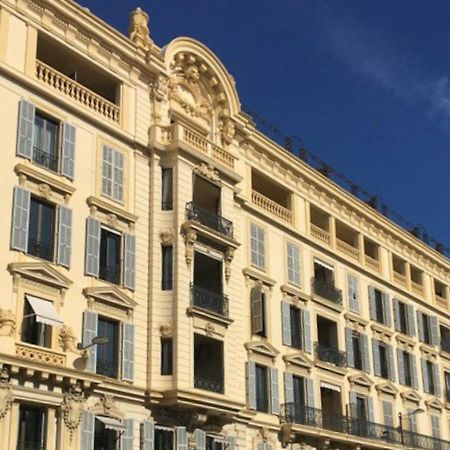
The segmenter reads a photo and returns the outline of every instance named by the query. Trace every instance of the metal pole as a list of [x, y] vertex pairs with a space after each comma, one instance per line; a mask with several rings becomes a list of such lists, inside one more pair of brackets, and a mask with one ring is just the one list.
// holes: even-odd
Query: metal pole
[[403, 447], [404, 443], [403, 424], [402, 421], [403, 417], [401, 412], [398, 413], [399, 424], [399, 428], [401, 439], [401, 444]]

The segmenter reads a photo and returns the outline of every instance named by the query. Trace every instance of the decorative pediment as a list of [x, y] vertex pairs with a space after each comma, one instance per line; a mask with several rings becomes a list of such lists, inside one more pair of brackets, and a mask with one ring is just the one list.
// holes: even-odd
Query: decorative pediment
[[362, 372], [361, 372], [354, 375], [349, 376], [348, 379], [350, 383], [351, 384], [355, 384], [369, 388], [374, 384], [374, 382], [366, 373]]
[[247, 342], [249, 343], [244, 344], [249, 354], [259, 354], [274, 359], [278, 356], [279, 352], [276, 348], [269, 343], [261, 340], [262, 341]]
[[444, 405], [441, 401], [436, 398], [431, 398], [424, 401], [428, 409], [429, 408], [436, 409], [441, 411], [444, 407]]
[[399, 391], [395, 385], [395, 384], [390, 381], [384, 381], [386, 382], [381, 382], [376, 384], [375, 387], [379, 392], [382, 392], [391, 395], [396, 396], [399, 392]]
[[403, 399], [406, 400], [416, 403], [421, 403], [419, 402], [423, 399], [422, 398], [417, 392], [417, 391], [411, 389], [403, 392], [400, 394]]
[[10, 263], [7, 268], [9, 272], [13, 275], [15, 282], [23, 278], [29, 279], [35, 282], [53, 286], [60, 289], [68, 289], [73, 282], [68, 278], [60, 273], [52, 264], [44, 262], [17, 262], [15, 263]]
[[301, 352], [297, 352], [292, 354], [283, 356], [283, 360], [285, 361], [287, 368], [291, 365], [298, 366], [298, 367], [307, 368], [308, 370], [312, 368], [313, 364], [309, 357], [308, 358], [307, 354], [302, 351]]
[[102, 286], [100, 287], [96, 287], [83, 289], [83, 293], [89, 300], [104, 303], [123, 309], [127, 310], [131, 310], [135, 308], [136, 302], [132, 298], [125, 294], [122, 290], [115, 286]]

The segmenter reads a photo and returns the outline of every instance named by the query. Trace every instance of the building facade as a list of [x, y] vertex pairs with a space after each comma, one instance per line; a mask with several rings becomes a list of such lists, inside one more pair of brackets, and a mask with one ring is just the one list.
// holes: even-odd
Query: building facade
[[242, 111], [234, 79], [207, 46], [188, 38], [177, 38], [161, 49], [151, 39], [147, 14], [139, 9], [131, 13], [129, 37], [123, 36], [82, 7], [69, 0], [0, 0], [1, 195], [5, 214], [0, 222], [0, 450], [121, 450], [346, 449], [450, 449], [450, 261], [260, 133], [249, 116]]

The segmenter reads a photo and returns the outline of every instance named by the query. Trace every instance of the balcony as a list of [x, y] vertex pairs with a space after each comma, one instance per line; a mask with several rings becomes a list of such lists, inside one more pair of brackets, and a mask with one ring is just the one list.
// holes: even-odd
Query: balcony
[[260, 193], [254, 190], [252, 192], [252, 203], [261, 208], [267, 211], [273, 215], [289, 223], [292, 223], [292, 212], [288, 209], [284, 207]]
[[228, 298], [226, 295], [213, 292], [210, 291], [197, 285], [191, 284], [191, 300], [192, 306], [198, 307], [204, 310], [212, 312], [221, 316], [228, 317], [229, 313], [228, 308]]
[[423, 295], [423, 286], [412, 280], [411, 281], [411, 287], [413, 292], [421, 296]]
[[380, 262], [377, 260], [373, 258], [368, 255], [365, 255], [365, 262], [366, 266], [377, 272], [381, 271], [380, 270]]
[[311, 204], [310, 207], [310, 232], [313, 237], [319, 240], [328, 245], [331, 245], [331, 231], [330, 226], [331, 218], [329, 214]]
[[342, 351], [336, 348], [332, 347], [316, 342], [315, 345], [315, 353], [317, 358], [321, 361], [329, 363], [334, 365], [338, 367], [346, 367], [347, 356], [345, 351]]
[[33, 162], [51, 171], [56, 172], [58, 168], [58, 161], [57, 156], [42, 150], [37, 147], [33, 147]]
[[194, 377], [194, 387], [196, 388], [205, 390], [217, 393], [224, 393], [224, 384], [223, 380], [217, 379], [212, 378], [214, 377], [208, 377], [196, 375]]
[[[347, 435], [412, 448], [427, 450], [450, 450], [450, 442], [439, 439], [429, 436], [374, 422], [367, 421], [357, 417], [350, 417], [337, 413], [331, 413], [322, 411], [322, 410], [292, 403], [286, 403], [281, 405], [281, 419], [282, 423], [299, 425], [333, 431]], [[341, 440], [345, 441], [344, 435]]]
[[30, 238], [28, 240], [28, 254], [44, 259], [48, 261], [53, 261], [53, 250], [52, 245], [46, 242], [40, 241]]
[[310, 231], [312, 236], [328, 245], [330, 245], [331, 241], [331, 237], [329, 232], [323, 229], [312, 223], [310, 225]]
[[195, 221], [206, 227], [215, 231], [233, 240], [233, 222], [219, 215], [212, 212], [212, 211], [198, 206], [192, 202], [186, 203], [186, 216], [187, 220]]
[[345, 223], [335, 220], [336, 244], [336, 248], [343, 253], [350, 257], [354, 259], [359, 260], [360, 253], [359, 246], [359, 233], [355, 230], [349, 227]]
[[315, 277], [312, 280], [312, 285], [314, 293], [320, 296], [337, 304], [342, 305], [342, 290], [336, 288], [333, 284], [319, 278]]
[[403, 274], [393, 271], [393, 278], [396, 283], [402, 285], [402, 286], [406, 286], [407, 284], [407, 277]]
[[359, 259], [359, 249], [358, 249], [343, 241], [338, 238], [336, 240], [336, 245], [337, 247], [340, 251], [357, 260]]

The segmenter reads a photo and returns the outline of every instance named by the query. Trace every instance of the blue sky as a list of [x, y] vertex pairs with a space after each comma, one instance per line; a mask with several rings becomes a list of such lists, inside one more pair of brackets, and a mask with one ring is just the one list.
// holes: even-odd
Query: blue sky
[[421, 224], [438, 240], [450, 247], [450, 176], [450, 47], [450, 2], [437, 0], [432, 2], [407, 0], [350, 1], [290, 0], [257, 0], [183, 0], [106, 2], [98, 0], [83, 0], [82, 4], [116, 28], [126, 34], [129, 12], [139, 5], [149, 13], [151, 36], [158, 45], [163, 46], [177, 36], [189, 36], [200, 40], [213, 50], [235, 78], [242, 104], [278, 126], [283, 132], [300, 136], [304, 145], [337, 170], [370, 192], [380, 195], [384, 202], [414, 223]]

